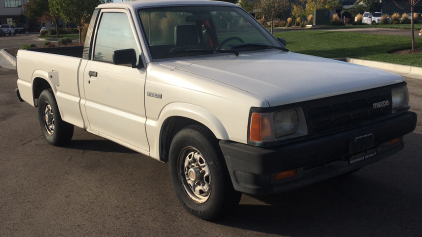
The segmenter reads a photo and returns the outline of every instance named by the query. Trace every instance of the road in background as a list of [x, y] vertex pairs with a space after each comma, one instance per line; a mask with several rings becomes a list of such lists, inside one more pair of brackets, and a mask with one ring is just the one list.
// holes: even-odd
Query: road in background
[[[256, 196], [243, 195], [238, 211], [233, 215], [214, 223], [203, 221], [187, 213], [178, 201], [171, 184], [167, 165], [132, 151], [117, 144], [76, 128], [72, 142], [64, 148], [49, 146], [42, 136], [37, 117], [37, 110], [25, 103], [18, 102], [14, 90], [16, 86], [16, 71], [0, 69], [0, 236], [189, 236], [274, 236], [278, 235], [295, 236], [422, 236], [422, 161], [421, 157], [422, 125], [419, 121], [417, 130], [405, 138], [406, 148], [398, 154], [366, 167], [352, 175], [333, 179], [296, 190], [269, 196]], [[412, 110], [417, 112], [421, 122], [422, 114], [422, 80], [407, 79], [410, 92]]]

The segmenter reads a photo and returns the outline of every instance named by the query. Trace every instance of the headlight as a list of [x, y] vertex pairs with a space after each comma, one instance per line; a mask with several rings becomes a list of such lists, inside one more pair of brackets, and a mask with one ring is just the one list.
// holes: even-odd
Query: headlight
[[396, 110], [406, 106], [407, 108], [408, 104], [408, 96], [407, 87], [405, 86], [401, 87], [400, 87], [392, 89], [392, 106], [393, 112]]
[[292, 134], [296, 132], [298, 127], [298, 118], [296, 110], [289, 110], [280, 112], [274, 114], [274, 126], [275, 136], [276, 138], [287, 135]]
[[307, 128], [303, 112], [301, 108], [296, 108], [287, 110], [269, 113], [261, 113], [253, 112], [251, 115], [249, 130], [249, 140], [254, 144], [259, 143], [276, 141], [290, 138], [300, 136], [307, 135]]

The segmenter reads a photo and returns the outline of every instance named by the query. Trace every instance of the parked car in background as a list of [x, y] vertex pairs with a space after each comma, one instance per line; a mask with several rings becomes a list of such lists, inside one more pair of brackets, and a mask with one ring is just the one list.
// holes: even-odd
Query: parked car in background
[[[414, 19], [418, 21], [422, 20], [422, 18], [421, 13], [414, 13], [412, 14], [417, 14], [418, 16], [418, 18]], [[407, 13], [408, 18], [410, 19], [414, 18], [413, 17], [411, 13]]]
[[5, 36], [6, 36], [5, 30], [4, 32], [0, 27], [0, 37]]
[[0, 28], [4, 31], [5, 31], [6, 34], [9, 34], [9, 36], [13, 34], [16, 35], [15, 29], [11, 26], [7, 24], [2, 24]]
[[[42, 27], [40, 31], [40, 33], [43, 31], [47, 31], [48, 30], [47, 27]], [[51, 26], [51, 29], [55, 29], [55, 27], [53, 26]]]
[[14, 28], [16, 33], [25, 34], [26, 29], [26, 25], [24, 24], [16, 24], [18, 25]]
[[383, 14], [382, 12], [376, 12], [372, 13], [371, 25], [372, 24], [376, 24], [374, 23], [379, 24], [381, 22], [381, 18]]

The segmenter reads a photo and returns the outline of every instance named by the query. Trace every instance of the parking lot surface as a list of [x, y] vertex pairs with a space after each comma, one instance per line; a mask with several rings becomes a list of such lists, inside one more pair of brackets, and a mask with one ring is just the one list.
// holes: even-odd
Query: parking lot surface
[[[14, 90], [16, 86], [16, 71], [0, 68], [0, 236], [243, 236], [422, 236], [422, 157], [421, 153], [422, 135], [422, 123], [418, 123], [417, 130], [405, 138], [406, 146], [400, 153], [364, 168], [353, 175], [337, 178], [296, 190], [269, 196], [255, 196], [243, 195], [240, 205], [236, 213], [215, 223], [200, 220], [187, 213], [176, 198], [171, 184], [167, 165], [136, 153], [119, 145], [88, 133], [81, 129], [76, 129], [72, 142], [64, 148], [49, 146], [42, 136], [37, 118], [37, 110], [25, 103], [18, 102]], [[422, 80], [407, 79], [410, 93], [412, 110], [422, 117]]]
[[19, 48], [23, 45], [25, 45], [34, 44], [38, 46], [42, 46], [45, 42], [42, 40], [38, 40], [38, 38], [39, 34], [35, 34], [31, 33], [30, 35], [19, 34], [15, 35], [8, 36], [8, 35], [4, 37], [0, 37], [0, 49], [11, 48]]

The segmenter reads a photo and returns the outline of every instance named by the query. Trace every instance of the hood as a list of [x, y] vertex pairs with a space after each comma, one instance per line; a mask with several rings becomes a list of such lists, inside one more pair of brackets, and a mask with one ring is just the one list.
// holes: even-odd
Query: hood
[[403, 78], [394, 74], [370, 68], [339, 61], [294, 53], [275, 50], [266, 50], [257, 52], [241, 52], [239, 56], [231, 55], [222, 55], [181, 59], [177, 61], [162, 61], [160, 64], [214, 80], [248, 92], [266, 100], [270, 106], [275, 106], [316, 99], [389, 85], [403, 82]]

